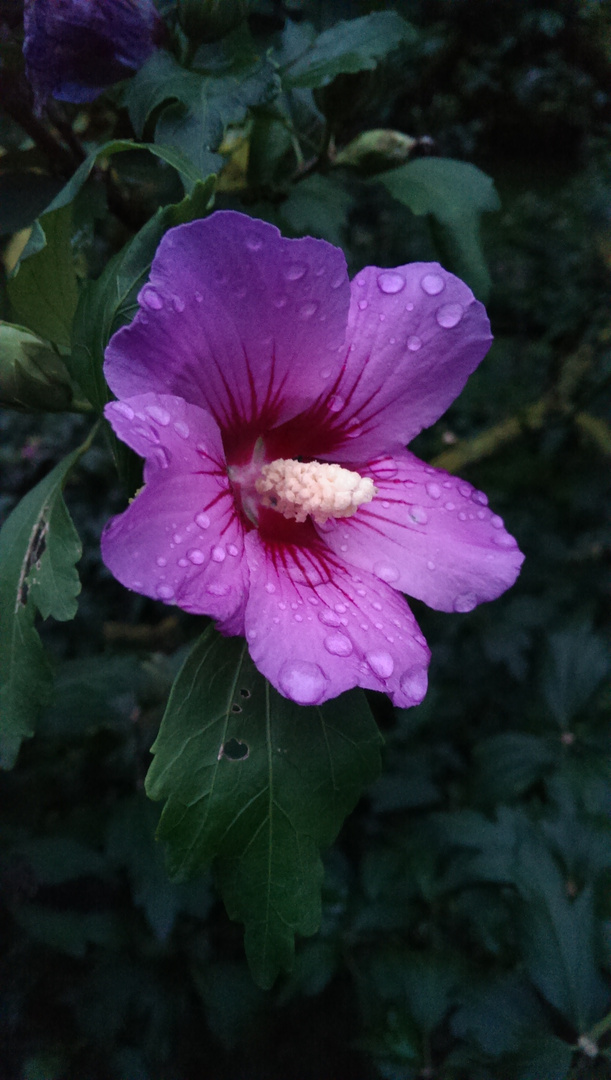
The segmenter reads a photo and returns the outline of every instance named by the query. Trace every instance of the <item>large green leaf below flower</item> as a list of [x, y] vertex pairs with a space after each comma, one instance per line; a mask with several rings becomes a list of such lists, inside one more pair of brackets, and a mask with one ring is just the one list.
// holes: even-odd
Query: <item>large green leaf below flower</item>
[[176, 680], [153, 752], [155, 756], [147, 777], [146, 790], [153, 799], [166, 799], [157, 836], [168, 844], [170, 873], [179, 881], [213, 863], [229, 916], [245, 924], [245, 948], [254, 978], [261, 986], [270, 987], [281, 969], [292, 969], [295, 934], [311, 935], [320, 923], [323, 869], [319, 849], [331, 843], [364, 787], [378, 776], [380, 737], [362, 691], [352, 691], [321, 707], [302, 707], [280, 696], [255, 669], [242, 639], [226, 639], [209, 628], [198, 641]]

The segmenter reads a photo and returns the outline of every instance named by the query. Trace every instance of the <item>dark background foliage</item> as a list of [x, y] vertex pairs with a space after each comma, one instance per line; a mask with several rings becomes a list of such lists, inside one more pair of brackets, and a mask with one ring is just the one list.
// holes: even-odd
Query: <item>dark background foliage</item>
[[[611, 814], [609, 649], [611, 572], [611, 310], [609, 304], [611, 157], [611, 19], [604, 1], [406, 0], [393, 6], [418, 30], [407, 55], [397, 51], [375, 69], [345, 75], [292, 101], [306, 149], [300, 158], [259, 82], [229, 121], [240, 126], [250, 105], [249, 129], [235, 128], [233, 155], [223, 170], [216, 202], [277, 221], [287, 233], [320, 235], [344, 247], [351, 270], [435, 256], [440, 237], [377, 179], [332, 160], [366, 129], [390, 128], [419, 140], [415, 157], [468, 160], [494, 178], [503, 209], [483, 218], [483, 245], [492, 280], [488, 307], [496, 339], [492, 350], [454, 407], [413, 449], [484, 489], [527, 555], [519, 583], [502, 599], [468, 614], [448, 616], [413, 605], [433, 653], [429, 695], [419, 708], [401, 713], [373, 694], [369, 701], [385, 739], [382, 777], [367, 790], [325, 861], [322, 926], [317, 936], [299, 940], [294, 970], [265, 992], [254, 985], [243, 958], [242, 928], [228, 919], [209, 876], [172, 885], [154, 831], [160, 808], [143, 794], [150, 749], [175, 675], [199, 629], [198, 620], [124, 591], [99, 562], [99, 531], [126, 498], [101, 435], [76, 469], [65, 495], [83, 544], [82, 591], [75, 621], [40, 625], [56, 676], [54, 699], [0, 787], [1, 1074], [4, 1080], [264, 1080], [412, 1080], [602, 1080], [611, 1074], [605, 1021], [611, 1002]], [[75, 197], [72, 239], [83, 268], [95, 276], [160, 206], [182, 198], [176, 174], [140, 153], [125, 152]], [[27, 171], [10, 165], [36, 130], [8, 106], [0, 131], [8, 162], [0, 158], [1, 228], [5, 258], [15, 232], [31, 223], [78, 164], [57, 120], [54, 146], [29, 143]], [[75, 414], [23, 414], [1, 413], [2, 516], [86, 435], [91, 420]], [[249, 27], [256, 42], [279, 41], [289, 19], [297, 31], [310, 21], [319, 31], [387, 4], [260, 1], [250, 6]], [[156, 110], [137, 99], [138, 76], [124, 93], [131, 117], [115, 91], [84, 109], [64, 110], [89, 149], [108, 138], [132, 137], [139, 107], [144, 138], [153, 138]], [[5, 65], [17, 32], [6, 8], [4, 28]], [[217, 172], [220, 140], [210, 136], [205, 165]], [[175, 143], [187, 146], [180, 116]], [[250, 143], [247, 175], [239, 149]], [[1, 301], [9, 313], [6, 278]]]

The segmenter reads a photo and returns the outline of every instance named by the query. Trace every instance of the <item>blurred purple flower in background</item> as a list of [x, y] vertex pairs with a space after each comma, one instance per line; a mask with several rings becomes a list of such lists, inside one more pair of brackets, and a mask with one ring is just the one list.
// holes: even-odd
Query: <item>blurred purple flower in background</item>
[[61, 100], [79, 103], [94, 100], [105, 87], [125, 78], [139, 68], [164, 38], [165, 27], [157, 12], [152, 0], [25, 0], [24, 22], [26, 71], [39, 107], [50, 96]]
[[515, 542], [474, 486], [421, 462], [404, 445], [445, 412], [489, 348], [491, 337], [486, 312], [465, 284], [436, 264], [415, 263], [389, 270], [367, 266], [350, 284], [342, 251], [321, 240], [283, 238], [273, 226], [231, 211], [169, 230], [159, 246], [133, 322], [116, 333], [107, 348], [105, 374], [117, 400], [105, 412], [117, 435], [145, 459], [144, 486], [127, 510], [108, 524], [102, 540], [103, 558], [114, 575], [130, 589], [215, 619], [224, 634], [245, 634], [254, 663], [281, 693], [301, 704], [317, 704], [355, 685], [387, 692], [400, 708], [420, 703], [426, 691], [429, 651], [402, 593], [409, 593], [439, 610], [465, 612], [505, 591], [515, 580], [523, 558]]

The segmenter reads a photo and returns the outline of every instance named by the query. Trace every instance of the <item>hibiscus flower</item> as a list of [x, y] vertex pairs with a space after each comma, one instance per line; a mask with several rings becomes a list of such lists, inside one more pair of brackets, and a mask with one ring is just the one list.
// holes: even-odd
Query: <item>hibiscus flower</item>
[[125, 78], [141, 67], [165, 35], [165, 29], [152, 0], [25, 0], [24, 18], [26, 71], [40, 106], [50, 96], [66, 101], [78, 103], [94, 100], [105, 87]]
[[303, 705], [318, 704], [356, 685], [387, 692], [398, 707], [417, 705], [425, 695], [430, 652], [402, 593], [409, 593], [439, 610], [465, 612], [498, 596], [514, 582], [523, 558], [514, 540], [472, 485], [422, 463], [404, 445], [445, 411], [487, 351], [491, 340], [487, 314], [466, 285], [435, 263], [414, 263], [393, 269], [365, 268], [350, 284], [342, 251], [319, 239], [284, 239], [272, 225], [230, 211], [169, 230], [159, 246], [133, 322], [115, 333], [106, 352], [105, 375], [118, 400], [105, 408], [116, 435], [145, 459], [144, 486], [123, 514], [110, 520], [102, 539], [103, 558], [113, 574], [129, 589], [213, 618], [224, 635], [244, 634], [255, 665], [283, 695]]

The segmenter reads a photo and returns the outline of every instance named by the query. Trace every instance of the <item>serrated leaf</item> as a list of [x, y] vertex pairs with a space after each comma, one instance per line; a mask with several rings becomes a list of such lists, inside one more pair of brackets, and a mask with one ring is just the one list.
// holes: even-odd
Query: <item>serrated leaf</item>
[[385, 185], [391, 195], [418, 216], [430, 215], [438, 227], [434, 237], [441, 248], [440, 255], [449, 268], [468, 283], [479, 298], [485, 300], [488, 294], [491, 282], [479, 237], [480, 214], [500, 209], [500, 203], [492, 179], [470, 163], [443, 158], [420, 158], [380, 176], [376, 179]]
[[152, 56], [131, 81], [126, 96], [126, 103], [135, 131], [142, 133], [150, 115], [161, 106], [165, 106], [158, 117], [155, 130], [156, 145], [170, 147], [188, 159], [200, 177], [219, 170], [224, 160], [216, 152], [221, 144], [226, 126], [243, 122], [249, 106], [267, 103], [279, 91], [279, 83], [273, 67], [267, 60], [250, 53], [214, 71], [197, 71], [184, 69], [169, 53], [159, 50]]
[[111, 260], [97, 281], [88, 282], [82, 290], [73, 326], [70, 372], [96, 409], [101, 411], [111, 397], [103, 375], [104, 350], [112, 333], [133, 317], [137, 309], [136, 295], [147, 278], [151, 263], [161, 238], [169, 228], [208, 214], [214, 189], [214, 177], [209, 177], [204, 181], [198, 179], [189, 195], [179, 203], [159, 209], [128, 244]]
[[287, 88], [300, 87], [313, 88], [326, 85], [339, 75], [374, 69], [379, 60], [403, 43], [413, 43], [417, 37], [417, 31], [397, 13], [392, 11], [374, 13], [350, 20], [342, 21], [317, 36], [309, 47], [283, 69], [282, 76], [283, 86]]
[[75, 566], [81, 554], [81, 544], [64, 504], [62, 490], [70, 471], [91, 444], [93, 431], [88, 439], [54, 468], [15, 508], [0, 531], [0, 665], [0, 762], [5, 769], [13, 766], [22, 739], [32, 735], [38, 715], [50, 696], [52, 684], [50, 670], [34, 622], [37, 609], [46, 618], [50, 615], [59, 620], [72, 619], [76, 611], [80, 582]]
[[45, 215], [44, 224], [46, 243], [44, 247], [27, 259], [22, 258], [19, 271], [7, 284], [8, 295], [15, 319], [42, 337], [61, 346], [69, 346], [71, 327], [78, 300], [78, 290], [71, 243], [71, 208], [66, 206]]
[[284, 699], [270, 687], [255, 668], [241, 639], [225, 639], [209, 628], [198, 641], [175, 682], [157, 740], [152, 749], [155, 756], [145, 783], [151, 799], [167, 799], [157, 835], [168, 844], [170, 872], [180, 880], [212, 863], [230, 917], [244, 922], [246, 954], [256, 982], [269, 988], [280, 970], [293, 967], [295, 933], [313, 934], [320, 923], [322, 871], [319, 848], [331, 843], [362, 790], [378, 773], [380, 737], [362, 693], [354, 691], [318, 708], [304, 708]]

